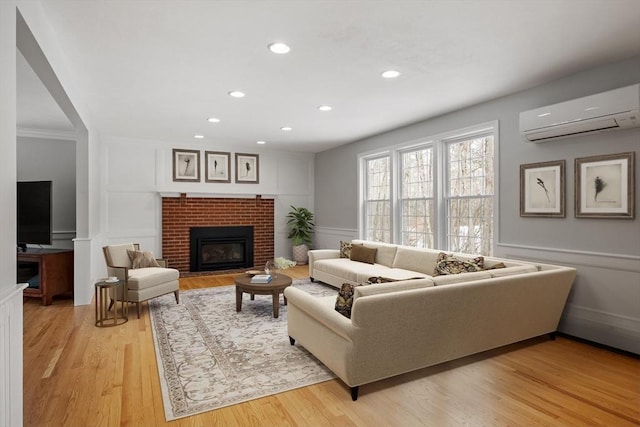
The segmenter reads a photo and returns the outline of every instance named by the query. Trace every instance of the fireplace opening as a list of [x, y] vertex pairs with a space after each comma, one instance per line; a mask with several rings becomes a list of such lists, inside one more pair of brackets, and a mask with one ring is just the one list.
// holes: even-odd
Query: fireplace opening
[[190, 227], [190, 272], [236, 269], [253, 267], [253, 226], [238, 226], [236, 227]]

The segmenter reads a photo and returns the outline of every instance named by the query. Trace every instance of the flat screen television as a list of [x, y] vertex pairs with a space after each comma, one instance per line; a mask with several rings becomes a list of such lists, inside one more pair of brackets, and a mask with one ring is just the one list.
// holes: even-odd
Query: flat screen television
[[19, 247], [26, 251], [26, 244], [52, 245], [52, 181], [25, 181], [23, 182], [17, 182], [17, 242]]

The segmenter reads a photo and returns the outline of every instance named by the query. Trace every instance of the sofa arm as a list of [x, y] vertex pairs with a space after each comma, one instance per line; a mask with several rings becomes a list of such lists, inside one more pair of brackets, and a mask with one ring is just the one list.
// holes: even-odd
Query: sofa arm
[[308, 261], [309, 275], [313, 279], [313, 274], [314, 262], [319, 260], [326, 259], [334, 259], [340, 257], [340, 251], [336, 249], [317, 249], [308, 251], [309, 263]]
[[299, 289], [290, 286], [285, 289], [284, 294], [287, 299], [287, 303], [289, 307], [294, 306], [302, 313], [323, 325], [334, 333], [352, 342], [355, 329], [350, 320], [325, 304], [322, 304], [322, 299], [311, 295]]

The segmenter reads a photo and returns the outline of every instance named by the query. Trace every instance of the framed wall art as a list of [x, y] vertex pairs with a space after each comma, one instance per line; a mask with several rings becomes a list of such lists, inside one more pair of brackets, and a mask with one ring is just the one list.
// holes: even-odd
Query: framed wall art
[[231, 183], [231, 155], [227, 152], [205, 151], [205, 182]]
[[173, 181], [200, 182], [200, 150], [173, 149]]
[[635, 179], [635, 152], [622, 153], [579, 158], [575, 158], [575, 217], [582, 218], [605, 218], [634, 219]]
[[520, 165], [520, 217], [546, 217], [565, 218], [565, 160], [554, 161], [526, 164]]
[[259, 183], [259, 156], [255, 154], [236, 153], [235, 156], [236, 161], [235, 170], [236, 177], [235, 182], [238, 183]]

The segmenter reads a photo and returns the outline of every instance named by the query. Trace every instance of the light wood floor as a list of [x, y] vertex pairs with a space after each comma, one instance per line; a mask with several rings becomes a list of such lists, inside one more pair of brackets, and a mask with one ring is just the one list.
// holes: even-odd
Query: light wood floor
[[[359, 400], [352, 403], [348, 388], [338, 379], [168, 423], [165, 419], [147, 305], [143, 306], [141, 319], [132, 316], [127, 324], [111, 328], [94, 327], [94, 305], [74, 307], [71, 300], [55, 299], [53, 305], [44, 308], [38, 299], [24, 299], [24, 426], [250, 426], [492, 426], [571, 425], [640, 426], [640, 360], [561, 337], [554, 341], [542, 337], [360, 387]], [[180, 286], [182, 290], [233, 284], [233, 275], [181, 278]], [[307, 277], [306, 266], [286, 270], [294, 278]]]

